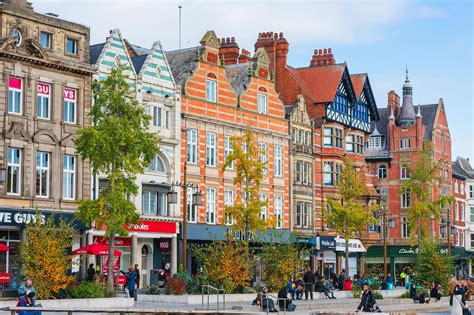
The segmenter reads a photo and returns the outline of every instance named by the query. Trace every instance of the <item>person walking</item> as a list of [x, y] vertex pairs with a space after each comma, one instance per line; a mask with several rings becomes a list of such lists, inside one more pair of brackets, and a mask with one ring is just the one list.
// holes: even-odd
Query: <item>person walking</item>
[[380, 312], [380, 310], [377, 304], [375, 299], [372, 294], [372, 293], [367, 284], [363, 284], [363, 293], [361, 299], [361, 301], [357, 309], [357, 311], [370, 312]]
[[91, 263], [88, 268], [87, 271], [87, 281], [89, 282], [93, 282], [95, 280], [95, 276], [96, 272], [94, 266], [94, 265], [95, 264]]
[[136, 284], [137, 273], [134, 265], [132, 265], [129, 270], [129, 272], [125, 272], [121, 270], [120, 273], [124, 274], [126, 277], [126, 285], [129, 292], [129, 296], [132, 297], [134, 297], [135, 286]]
[[338, 286], [337, 284], [338, 289], [342, 291], [344, 288], [345, 273], [345, 269], [342, 269], [342, 271], [339, 276], [338, 279]]
[[407, 281], [406, 282], [407, 278], [406, 280], [407, 275], [405, 271], [406, 270], [402, 270], [402, 272], [400, 274], [400, 278], [402, 282], [404, 287], [406, 287]]
[[305, 300], [308, 300], [308, 295], [310, 295], [312, 301], [313, 299], [313, 288], [315, 276], [313, 272], [311, 271], [310, 267], [307, 267], [307, 270], [304, 275], [303, 278], [305, 289]]
[[451, 315], [466, 315], [470, 314], [464, 295], [466, 291], [465, 292], [465, 288], [461, 285], [461, 283], [457, 281], [453, 281], [450, 286], [450, 309]]
[[136, 285], [137, 290], [139, 288], [140, 280], [140, 272], [138, 266], [138, 264], [135, 264], [135, 269], [137, 276], [135, 281]]

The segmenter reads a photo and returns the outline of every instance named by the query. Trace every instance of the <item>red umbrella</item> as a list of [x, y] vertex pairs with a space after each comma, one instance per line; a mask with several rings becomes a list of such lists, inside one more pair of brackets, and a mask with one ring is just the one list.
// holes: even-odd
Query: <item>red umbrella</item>
[[1, 243], [0, 244], [0, 252], [9, 251], [9, 246], [5, 245]]
[[[90, 245], [84, 246], [80, 248], [73, 251], [72, 252], [73, 255], [108, 255], [109, 251], [109, 246], [105, 244], [104, 244], [95, 243]], [[114, 256], [121, 256], [121, 252], [117, 250], [114, 250]]]

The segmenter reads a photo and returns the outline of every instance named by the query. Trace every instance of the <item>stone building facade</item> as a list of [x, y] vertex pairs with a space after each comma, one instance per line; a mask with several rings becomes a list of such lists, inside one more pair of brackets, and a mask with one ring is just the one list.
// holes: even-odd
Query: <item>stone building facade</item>
[[88, 116], [91, 100], [91, 79], [92, 69], [89, 64], [89, 43], [90, 29], [84, 26], [60, 19], [56, 16], [36, 13], [26, 0], [10, 0], [0, 3], [0, 61], [1, 69], [0, 92], [0, 127], [2, 131], [0, 142], [0, 166], [6, 169], [6, 178], [0, 187], [0, 206], [4, 215], [1, 229], [2, 237], [11, 248], [4, 261], [0, 261], [1, 270], [9, 273], [11, 285], [18, 284], [17, 274], [18, 268], [9, 257], [16, 254], [20, 231], [25, 222], [31, 219], [33, 208], [39, 208], [46, 216], [53, 211], [72, 218], [72, 211], [76, 210], [80, 199], [89, 199], [91, 190], [89, 165], [81, 160], [74, 148], [74, 140], [77, 130], [90, 123]]

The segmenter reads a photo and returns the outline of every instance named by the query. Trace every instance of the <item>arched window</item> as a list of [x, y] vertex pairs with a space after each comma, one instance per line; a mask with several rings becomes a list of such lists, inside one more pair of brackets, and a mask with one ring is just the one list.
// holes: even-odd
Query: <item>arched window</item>
[[155, 172], [165, 172], [165, 169], [164, 164], [160, 157], [157, 155], [155, 155], [147, 169], [148, 171]]
[[380, 165], [378, 168], [378, 178], [381, 179], [386, 178], [387, 176], [387, 167], [384, 165]]

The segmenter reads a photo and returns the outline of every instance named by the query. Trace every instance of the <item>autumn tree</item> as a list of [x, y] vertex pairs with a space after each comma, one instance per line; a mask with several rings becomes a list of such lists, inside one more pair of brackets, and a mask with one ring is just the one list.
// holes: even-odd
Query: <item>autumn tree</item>
[[[412, 239], [417, 238], [417, 242], [419, 247], [423, 241], [428, 235], [426, 231], [429, 222], [440, 219], [440, 213], [442, 208], [449, 207], [452, 201], [452, 197], [447, 195], [441, 195], [437, 198], [434, 193], [436, 188], [440, 188], [443, 180], [439, 173], [440, 168], [444, 162], [443, 160], [435, 161], [432, 156], [432, 146], [426, 141], [423, 147], [419, 152], [417, 159], [413, 164], [404, 164], [408, 171], [408, 179], [405, 180], [402, 186], [401, 193], [409, 192], [410, 196], [410, 203], [407, 212], [408, 222]], [[447, 188], [450, 189], [449, 182]]]
[[[261, 219], [261, 210], [268, 202], [260, 199], [260, 191], [265, 167], [265, 163], [259, 159], [259, 149], [256, 142], [254, 134], [248, 130], [241, 136], [235, 136], [231, 138], [231, 144], [233, 151], [227, 156], [223, 170], [229, 167], [235, 167], [234, 185], [238, 187], [238, 191], [236, 201], [233, 206], [226, 206], [225, 211], [225, 215], [233, 218], [234, 223], [231, 228], [234, 232], [241, 232], [244, 240], [248, 241], [250, 232], [254, 234], [259, 231], [264, 231], [268, 224], [267, 222]], [[266, 152], [261, 153], [266, 154]]]
[[37, 213], [34, 220], [30, 223], [26, 225], [26, 230], [27, 242], [20, 242], [20, 248], [19, 259], [24, 272], [27, 277], [31, 278], [39, 298], [49, 299], [54, 297], [60, 290], [65, 289], [74, 282], [74, 277], [67, 274], [67, 270], [71, 267], [72, 255], [68, 254], [68, 250], [77, 240], [78, 236], [71, 223], [61, 220], [56, 224], [55, 217], [51, 216], [45, 220], [41, 214]]
[[375, 221], [372, 215], [374, 206], [369, 208], [365, 199], [369, 194], [364, 177], [360, 170], [356, 168], [353, 162], [349, 158], [345, 157], [342, 172], [335, 183], [339, 190], [339, 198], [330, 198], [328, 202], [330, 208], [325, 217], [325, 221], [329, 228], [342, 235], [345, 240], [345, 268], [348, 276], [349, 266], [349, 239], [360, 236], [367, 228], [367, 226]]
[[435, 283], [441, 284], [443, 288], [448, 288], [448, 283], [454, 273], [454, 256], [449, 256], [445, 253], [440, 251], [440, 247], [430, 239], [426, 239], [419, 248], [414, 271], [417, 276], [417, 282], [427, 288], [431, 287]]
[[106, 230], [105, 236], [109, 238], [108, 272], [107, 281], [109, 290], [113, 289], [113, 266], [114, 240], [117, 235], [127, 236], [126, 226], [139, 220], [134, 203], [127, 198], [137, 194], [138, 188], [135, 182], [137, 175], [143, 173], [158, 150], [159, 139], [156, 134], [148, 131], [150, 121], [150, 117], [146, 115], [144, 107], [139, 104], [134, 95], [134, 90], [129, 88], [123, 66], [119, 65], [117, 68], [113, 69], [106, 79], [99, 82], [94, 90], [95, 103], [92, 107], [90, 114], [92, 125], [79, 130], [76, 142], [76, 149], [84, 160], [90, 161], [94, 175], [100, 174], [108, 179], [107, 187], [101, 192], [97, 200], [82, 201], [77, 216], [87, 224], [94, 222], [99, 228], [105, 226]]

